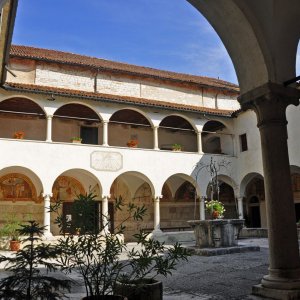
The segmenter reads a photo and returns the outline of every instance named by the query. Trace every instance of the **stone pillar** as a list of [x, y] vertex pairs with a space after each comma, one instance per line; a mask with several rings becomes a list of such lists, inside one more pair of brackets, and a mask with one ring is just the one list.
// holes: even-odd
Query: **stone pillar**
[[108, 146], [108, 121], [104, 120], [103, 123], [103, 143], [102, 145], [104, 146]]
[[239, 219], [244, 219], [243, 204], [243, 197], [237, 197], [238, 209], [238, 215]]
[[51, 219], [50, 216], [50, 200], [52, 196], [52, 193], [48, 193], [50, 194], [43, 194], [44, 202], [44, 219], [43, 226], [45, 227], [44, 231], [44, 235], [46, 238], [47, 239], [52, 237], [52, 234], [50, 230]]
[[203, 154], [202, 145], [202, 131], [198, 131], [197, 134], [197, 140], [198, 150], [198, 154], [202, 155]]
[[154, 138], [153, 142], [154, 146], [154, 150], [159, 150], [158, 143], [158, 126], [154, 126], [153, 129]]
[[205, 196], [201, 196], [200, 199], [200, 220], [205, 220], [205, 201], [206, 197]]
[[[299, 105], [300, 90], [294, 89], [270, 82], [241, 96], [239, 100], [243, 109], [250, 108], [254, 110], [257, 116], [258, 123], [257, 125], [260, 131], [264, 174], [266, 206], [267, 212], [268, 233], [270, 254], [269, 263], [269, 274], [262, 279], [261, 285], [253, 287], [253, 293], [263, 296], [278, 299], [300, 299], [300, 267], [299, 250], [295, 217], [295, 213], [291, 182], [289, 159], [287, 141], [287, 122], [285, 114], [286, 107], [290, 104]], [[277, 298], [280, 293], [282, 298]]]
[[154, 228], [153, 233], [161, 233], [162, 231], [160, 229], [160, 198], [162, 198], [162, 196], [155, 196], [154, 199]]
[[102, 199], [102, 227], [103, 227], [102, 231], [106, 233], [109, 233], [109, 224], [108, 205], [108, 200], [109, 196], [103, 196]]
[[52, 142], [52, 120], [53, 116], [52, 115], [48, 115], [47, 118], [47, 124], [46, 139], [47, 142]]

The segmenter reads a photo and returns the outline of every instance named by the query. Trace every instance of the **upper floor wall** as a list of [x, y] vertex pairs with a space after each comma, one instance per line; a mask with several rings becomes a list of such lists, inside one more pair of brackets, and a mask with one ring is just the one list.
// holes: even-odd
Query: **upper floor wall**
[[237, 110], [241, 107], [236, 99], [238, 92], [218, 88], [214, 89], [210, 87], [204, 88], [199, 85], [183, 83], [177, 84], [168, 82], [167, 80], [156, 80], [149, 78], [127, 74], [65, 64], [60, 64], [53, 62], [37, 61], [32, 59], [14, 58], [10, 59], [9, 67], [16, 77], [9, 73], [7, 75], [7, 82], [30, 84], [83, 91], [88, 92], [95, 92], [105, 94], [125, 96], [175, 103], [190, 105], [194, 106], [230, 110]]

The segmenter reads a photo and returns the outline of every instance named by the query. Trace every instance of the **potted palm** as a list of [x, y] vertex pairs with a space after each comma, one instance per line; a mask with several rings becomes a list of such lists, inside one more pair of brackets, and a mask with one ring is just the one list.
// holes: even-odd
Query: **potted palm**
[[[67, 235], [60, 239], [58, 245], [61, 254], [59, 261], [63, 270], [67, 272], [72, 272], [76, 269], [83, 279], [86, 290], [86, 295], [85, 300], [98, 299], [122, 299], [129, 294], [136, 297], [136, 290], [142, 291], [149, 281], [152, 284], [156, 275], [160, 274], [168, 276], [175, 267], [177, 261], [181, 259], [187, 259], [188, 251], [177, 244], [172, 248], [168, 248], [162, 243], [147, 238], [146, 234], [141, 232], [135, 236], [137, 239], [137, 245], [134, 249], [128, 250], [128, 245], [121, 236], [126, 228], [125, 222], [131, 219], [137, 222], [142, 222], [146, 210], [144, 206], [138, 206], [132, 202], [126, 205], [123, 202], [122, 198], [115, 199], [115, 210], [122, 210], [125, 216], [123, 221], [119, 224], [115, 226], [115, 234], [110, 234], [107, 229], [108, 227], [108, 221], [104, 226], [101, 231], [90, 225], [95, 223], [95, 211], [90, 209], [94, 200], [95, 196], [91, 194], [78, 196], [74, 203], [77, 208], [75, 213], [79, 216], [86, 216], [80, 218], [74, 217], [71, 221], [70, 228], [81, 228], [80, 232], [78, 236], [71, 234]], [[64, 220], [59, 213], [55, 221], [61, 229], [64, 225]], [[134, 294], [132, 288], [127, 292], [125, 286], [128, 284], [134, 285]], [[160, 288], [159, 295], [162, 295], [162, 283], [159, 283]], [[50, 209], [59, 212], [57, 205]], [[161, 298], [150, 298], [152, 299], [163, 299]], [[77, 206], [76, 202], [81, 202]], [[77, 209], [80, 208], [81, 212]]]

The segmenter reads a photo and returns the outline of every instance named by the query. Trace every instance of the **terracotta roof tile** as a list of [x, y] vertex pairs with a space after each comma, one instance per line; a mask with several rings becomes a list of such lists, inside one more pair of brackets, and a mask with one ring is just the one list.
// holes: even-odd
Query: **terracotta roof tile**
[[144, 67], [101, 59], [72, 53], [26, 46], [12, 45], [11, 47], [10, 56], [13, 57], [27, 58], [36, 60], [40, 60], [65, 64], [69, 64], [116, 72], [126, 73], [137, 76], [149, 77], [160, 80], [167, 80], [185, 83], [196, 84], [205, 88], [212, 88], [226, 91], [235, 94], [239, 94], [239, 87], [232, 83], [214, 78], [192, 75], [160, 70], [152, 68]]
[[154, 107], [174, 110], [183, 111], [196, 112], [206, 114], [222, 116], [226, 117], [230, 117], [234, 111], [230, 110], [225, 110], [194, 106], [190, 105], [180, 104], [162, 101], [158, 101], [149, 99], [133, 97], [107, 94], [68, 89], [54, 87], [34, 85], [29, 84], [15, 83], [11, 83], [7, 82], [4, 86], [5, 89], [31, 93], [35, 93], [48, 94], [58, 95], [68, 97], [76, 97], [84, 99], [88, 99], [98, 101], [129, 104], [143, 106]]

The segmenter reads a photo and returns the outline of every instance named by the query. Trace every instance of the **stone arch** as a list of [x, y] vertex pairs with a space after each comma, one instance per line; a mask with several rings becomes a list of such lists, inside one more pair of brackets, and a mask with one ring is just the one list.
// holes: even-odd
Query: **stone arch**
[[182, 173], [178, 173], [171, 176], [165, 181], [162, 190], [162, 198], [160, 204], [161, 224], [161, 228], [164, 229], [165, 228], [169, 230], [178, 230], [178, 228], [183, 228], [187, 227], [187, 220], [200, 219], [199, 212], [199, 203], [198, 198], [200, 194], [200, 190], [196, 183], [195, 179], [188, 175]]
[[43, 184], [39, 178], [32, 170], [19, 166], [10, 166], [0, 170], [0, 224], [6, 221], [9, 215], [14, 217], [22, 223], [31, 218], [41, 224], [43, 223], [43, 198], [42, 194], [43, 190]]
[[266, 227], [266, 210], [264, 190], [264, 181], [262, 176], [258, 173], [253, 172], [246, 175], [243, 179], [240, 186], [241, 186], [240, 193], [244, 197], [245, 201], [244, 200], [245, 208], [245, 225], [248, 227], [252, 227], [257, 228], [262, 227]]
[[34, 103], [34, 104], [40, 108], [40, 111], [38, 112], [45, 114], [46, 116], [46, 112], [45, 110], [36, 99], [23, 95], [22, 96], [18, 95], [14, 95], [12, 96], [6, 97], [1, 100], [0, 101], [0, 109], [2, 110], [3, 103], [7, 102], [6, 103], [5, 105], [8, 105], [8, 102], [5, 101], [7, 101], [15, 99], [22, 99], [27, 100]]
[[202, 143], [202, 149], [204, 153], [218, 154], [222, 154], [233, 155], [234, 153], [234, 146], [232, 134], [224, 123], [217, 120], [209, 120], [204, 124], [201, 135]]
[[[72, 207], [75, 199], [81, 194], [93, 193], [96, 197], [95, 198], [95, 215], [99, 216], [101, 210], [102, 188], [100, 183], [98, 179], [91, 173], [85, 170], [81, 169], [71, 169], [65, 171], [58, 175], [53, 183], [52, 188], [52, 194], [51, 201], [56, 202], [60, 201], [61, 204], [57, 212], [51, 212], [51, 232], [55, 235], [60, 234], [60, 230], [57, 225], [54, 221], [58, 214], [62, 215], [64, 219], [72, 218]], [[98, 220], [96, 225], [100, 228], [100, 220]], [[68, 233], [69, 232], [67, 228], [64, 228], [65, 232]]]
[[263, 179], [263, 176], [259, 173], [255, 172], [251, 172], [244, 176], [242, 180], [241, 179], [240, 188], [240, 197], [245, 197], [245, 194], [246, 188], [248, 184], [253, 178], [257, 177]]
[[26, 139], [35, 140], [46, 140], [46, 115], [44, 110], [35, 100], [25, 97], [16, 96], [18, 97], [10, 97], [1, 101], [0, 104], [0, 117], [1, 137], [4, 138]]
[[120, 109], [114, 112], [110, 118], [108, 126], [108, 141], [109, 145], [116, 146], [127, 147], [136, 147], [149, 149], [153, 149], [153, 126], [152, 122], [147, 115], [143, 112], [137, 109], [130, 108], [123, 108], [125, 109]]
[[180, 145], [182, 150], [190, 152], [197, 152], [197, 140], [196, 127], [194, 123], [188, 118], [179, 114], [173, 114], [167, 116], [162, 119], [159, 125], [158, 132], [158, 145], [160, 149], [165, 150], [172, 150], [174, 144]]
[[103, 132], [102, 127], [102, 121], [101, 117], [94, 107], [89, 105], [78, 102], [73, 102], [64, 104], [56, 109], [53, 115], [53, 140], [59, 142], [70, 142], [73, 137], [81, 138], [83, 144], [99, 144], [102, 140], [102, 136]]
[[139, 207], [144, 206], [146, 209], [146, 213], [143, 217], [143, 222], [137, 222], [130, 218], [123, 224], [127, 227], [124, 233], [124, 235], [127, 241], [133, 240], [133, 234], [137, 233], [141, 229], [153, 229], [154, 212], [153, 199], [155, 195], [154, 187], [148, 177], [141, 173], [133, 171], [128, 171], [117, 176], [111, 185], [110, 194], [111, 194], [111, 198], [110, 202], [113, 204], [114, 199], [121, 199], [124, 206], [122, 210], [116, 210], [113, 217], [113, 221], [118, 224], [124, 221], [128, 216], [127, 207], [129, 203], [133, 203]]
[[[225, 46], [233, 62], [235, 68], [242, 94], [269, 81], [279, 83], [295, 77], [295, 62], [297, 46], [299, 38], [298, 32], [296, 28], [299, 24], [299, 20], [297, 13], [291, 14], [287, 14], [283, 2], [269, 3], [252, 3], [236, 1], [228, 1], [221, 3], [216, 3], [209, 1], [188, 0], [193, 6], [201, 12], [217, 32]], [[265, 17], [260, 16], [259, 11], [271, 11], [271, 4], [273, 16], [276, 11], [276, 16], [277, 22], [273, 24], [272, 32], [267, 30], [268, 26], [262, 26]], [[276, 43], [271, 37], [276, 34]], [[295, 0], [292, 5], [297, 6], [297, 2]], [[282, 46], [288, 41], [288, 45]]]

